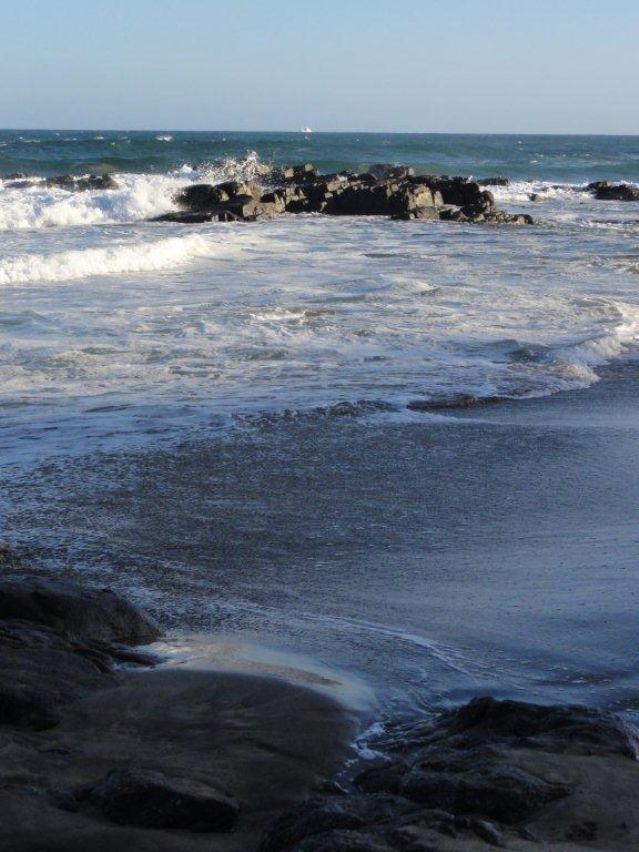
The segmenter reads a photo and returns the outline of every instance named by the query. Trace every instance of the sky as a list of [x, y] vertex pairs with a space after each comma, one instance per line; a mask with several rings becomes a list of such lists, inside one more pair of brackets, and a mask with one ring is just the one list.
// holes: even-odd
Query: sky
[[304, 125], [324, 131], [639, 133], [639, 73], [636, 60], [639, 41], [639, 0], [312, 0], [91, 0], [0, 0], [2, 47], [0, 54], [0, 128], [222, 130], [297, 130]]

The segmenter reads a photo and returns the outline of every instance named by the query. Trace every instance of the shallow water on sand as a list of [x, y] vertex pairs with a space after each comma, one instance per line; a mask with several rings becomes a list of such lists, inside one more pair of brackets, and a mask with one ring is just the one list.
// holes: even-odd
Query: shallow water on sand
[[636, 611], [639, 589], [636, 580], [638, 479], [636, 378], [631, 377], [545, 400], [511, 403], [411, 423], [327, 416], [323, 423], [279, 422], [248, 428], [235, 435], [137, 455], [104, 454], [81, 460], [57, 460], [12, 484], [9, 526], [19, 539], [54, 572], [69, 563], [77, 576], [121, 589], [155, 611], [178, 643], [197, 646], [206, 633], [223, 642], [267, 645], [280, 655], [305, 654], [343, 683], [362, 678], [372, 689], [382, 712], [410, 714], [485, 693], [544, 701], [571, 700], [634, 714], [637, 708]]

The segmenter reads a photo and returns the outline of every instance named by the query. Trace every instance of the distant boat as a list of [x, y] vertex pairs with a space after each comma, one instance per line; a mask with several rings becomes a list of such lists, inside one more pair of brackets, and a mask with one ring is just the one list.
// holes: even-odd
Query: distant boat
[[300, 132], [304, 133], [305, 134], [309, 134], [313, 132], [311, 128], [307, 126], [303, 127], [302, 127]]

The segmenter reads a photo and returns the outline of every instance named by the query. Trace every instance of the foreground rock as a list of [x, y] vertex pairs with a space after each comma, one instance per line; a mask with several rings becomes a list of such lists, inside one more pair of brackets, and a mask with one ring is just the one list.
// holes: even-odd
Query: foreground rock
[[175, 211], [158, 217], [154, 220], [188, 224], [211, 221], [253, 221], [286, 213], [319, 213], [336, 216], [385, 216], [400, 220], [421, 219], [499, 223], [532, 224], [532, 218], [526, 214], [512, 215], [498, 209], [493, 194], [482, 189], [478, 183], [462, 177], [415, 175], [414, 169], [377, 163], [366, 173], [339, 172], [322, 176], [311, 163], [272, 171], [268, 177], [269, 187], [252, 182], [229, 181], [217, 185], [199, 184], [188, 187], [175, 196], [174, 201], [183, 212]]
[[109, 590], [87, 590], [73, 583], [36, 579], [20, 582], [0, 582], [0, 722], [38, 730], [52, 727], [60, 721], [61, 706], [113, 683], [113, 666], [122, 661], [148, 663], [148, 657], [125, 646], [146, 644], [158, 638], [159, 632], [151, 620], [126, 601]]
[[236, 825], [238, 818], [238, 806], [231, 798], [201, 782], [188, 781], [182, 778], [170, 778], [161, 772], [135, 769], [125, 769], [110, 771], [105, 778], [78, 798], [86, 799], [111, 821], [119, 824], [164, 829], [182, 829], [199, 832], [229, 831]]
[[[0, 584], [0, 828], [0, 849], [18, 852], [111, 852], [116, 848], [136, 852], [238, 852], [256, 848], [266, 822], [316, 788], [320, 781], [338, 768], [354, 731], [354, 720], [331, 699], [274, 679], [193, 670], [150, 667], [158, 659], [125, 644], [153, 641], [159, 634], [156, 625], [143, 613], [109, 590], [89, 590], [72, 583], [26, 578]], [[20, 561], [0, 549], [0, 564], [6, 572], [21, 574]]]
[[[325, 782], [344, 762], [357, 721], [329, 698], [276, 679], [177, 667], [149, 667], [150, 659], [125, 643], [151, 642], [159, 634], [149, 617], [109, 590], [87, 590], [73, 583], [27, 579], [0, 583], [0, 848], [20, 852], [107, 852], [117, 849], [145, 852], [421, 852], [484, 850], [497, 847], [515, 850], [623, 850], [639, 848], [637, 737], [634, 730], [612, 715], [578, 706], [542, 706], [482, 697], [435, 719], [390, 725], [373, 745], [379, 757], [372, 765], [354, 767], [341, 784]], [[20, 574], [20, 562], [0, 546], [0, 567]], [[145, 669], [119, 667], [120, 661], [146, 663]]]
[[316, 798], [280, 816], [264, 839], [260, 852], [385, 852], [409, 850], [477, 850], [495, 847], [523, 850], [544, 848], [620, 850], [638, 848], [639, 826], [632, 803], [639, 789], [639, 769], [636, 758], [637, 740], [635, 732], [611, 715], [580, 707], [549, 707], [483, 698], [442, 716], [434, 723], [416, 724], [391, 731], [377, 745], [388, 757], [353, 778], [353, 790]]

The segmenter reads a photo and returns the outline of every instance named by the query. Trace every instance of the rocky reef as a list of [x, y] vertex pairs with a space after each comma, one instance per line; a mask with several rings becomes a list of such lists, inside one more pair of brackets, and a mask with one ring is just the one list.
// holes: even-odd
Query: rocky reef
[[492, 194], [468, 178], [415, 174], [412, 168], [375, 164], [368, 172], [357, 174], [347, 171], [323, 175], [311, 163], [273, 170], [258, 183], [253, 181], [228, 181], [218, 184], [193, 184], [176, 195], [173, 201], [182, 211], [173, 211], [158, 217], [154, 221], [178, 222], [186, 224], [213, 221], [253, 221], [286, 213], [318, 213], [334, 216], [384, 216], [399, 220], [421, 219], [495, 223], [532, 224], [532, 218], [526, 214], [509, 214], [499, 209]]

